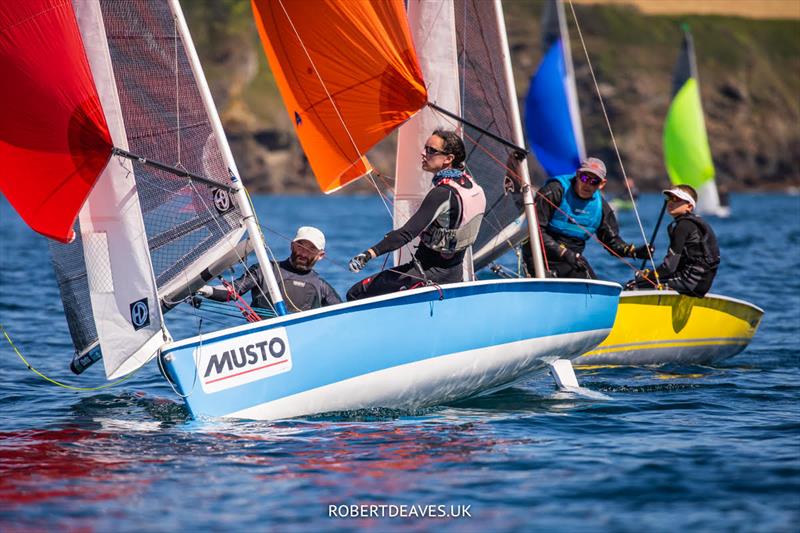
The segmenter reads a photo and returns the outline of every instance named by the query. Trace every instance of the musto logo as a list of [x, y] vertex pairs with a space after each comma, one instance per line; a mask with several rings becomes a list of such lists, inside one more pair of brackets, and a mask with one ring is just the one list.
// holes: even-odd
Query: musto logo
[[253, 333], [202, 345], [195, 349], [195, 361], [203, 390], [209, 394], [266, 378], [289, 371], [292, 367], [291, 352], [285, 328], [278, 328], [261, 332]]

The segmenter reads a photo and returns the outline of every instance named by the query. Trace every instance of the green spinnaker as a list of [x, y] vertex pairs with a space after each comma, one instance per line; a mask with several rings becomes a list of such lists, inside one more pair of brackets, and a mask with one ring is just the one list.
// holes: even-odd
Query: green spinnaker
[[698, 84], [696, 78], [689, 78], [677, 93], [670, 106], [665, 123], [663, 137], [665, 164], [672, 183], [676, 185], [687, 184], [697, 189], [714, 178], [715, 173], [703, 115]]

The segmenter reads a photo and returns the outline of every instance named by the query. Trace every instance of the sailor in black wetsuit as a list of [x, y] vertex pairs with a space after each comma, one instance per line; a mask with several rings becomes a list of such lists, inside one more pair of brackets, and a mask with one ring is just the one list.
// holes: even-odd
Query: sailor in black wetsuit
[[[671, 289], [690, 296], [702, 297], [709, 291], [717, 271], [720, 260], [720, 252], [715, 234], [707, 222], [693, 212], [697, 201], [697, 193], [690, 185], [679, 185], [663, 192], [667, 198], [667, 210], [674, 220], [668, 227], [670, 240], [669, 249], [662, 264], [657, 267], [658, 280], [664, 288]], [[635, 279], [626, 284], [626, 289], [651, 289], [659, 286], [654, 275], [647, 269], [637, 272]]]
[[350, 270], [357, 273], [372, 259], [400, 248], [419, 236], [420, 242], [412, 261], [365, 279], [352, 286], [347, 293], [347, 301], [389, 293], [431, 283], [444, 284], [463, 281], [462, 264], [466, 250], [476, 239], [485, 210], [486, 200], [482, 188], [464, 171], [465, 149], [461, 138], [453, 131], [437, 130], [427, 139], [422, 156], [422, 169], [433, 174], [433, 187], [424, 198], [419, 208], [402, 227], [388, 233], [383, 240], [354, 257], [350, 262]]
[[[332, 286], [319, 276], [313, 269], [314, 264], [324, 256], [325, 240], [324, 234], [317, 228], [306, 226], [298, 229], [297, 233], [291, 244], [291, 257], [277, 263], [272, 263], [274, 274], [283, 297], [287, 309], [291, 312], [303, 311], [324, 306], [340, 303], [341, 299]], [[232, 283], [233, 289], [239, 295], [251, 292], [251, 305], [255, 311], [272, 309], [272, 303], [259, 266], [255, 265]], [[199, 295], [217, 301], [228, 301], [236, 296], [225, 288], [205, 286], [198, 291]]]
[[[624, 257], [645, 258], [649, 256], [647, 247], [629, 244], [619, 236], [619, 228], [613, 210], [600, 193], [606, 182], [606, 166], [600, 159], [590, 157], [582, 162], [580, 168], [572, 175], [555, 176], [546, 182], [536, 195], [535, 204], [545, 252], [551, 274], [560, 278], [581, 278], [596, 279], [596, 274], [583, 255], [586, 242], [593, 234], [614, 253]], [[530, 246], [522, 245], [523, 257], [529, 273], [534, 272]]]

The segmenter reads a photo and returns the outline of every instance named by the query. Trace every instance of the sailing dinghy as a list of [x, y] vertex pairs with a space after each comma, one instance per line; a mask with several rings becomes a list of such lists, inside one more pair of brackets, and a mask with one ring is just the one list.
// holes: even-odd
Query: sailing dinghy
[[[756, 332], [764, 313], [762, 309], [752, 303], [711, 293], [699, 298], [679, 294], [674, 291], [624, 291], [621, 296], [619, 310], [612, 333], [600, 346], [579, 358], [577, 364], [641, 365], [675, 363], [688, 364], [712, 364], [737, 355], [748, 346]], [[701, 103], [693, 41], [688, 26], [683, 25], [683, 43], [673, 81], [673, 99], [668, 112], [664, 130], [664, 158], [673, 185], [690, 184], [698, 193], [697, 211], [701, 214], [722, 217], [729, 216], [729, 208], [720, 204]]]
[[[0, 66], [17, 81], [0, 89], [5, 114], [0, 145], [3, 194], [33, 229], [66, 243], [52, 245], [53, 261], [76, 351], [73, 369], [80, 370], [102, 357], [108, 379], [127, 375], [157, 356], [162, 371], [195, 416], [271, 419], [374, 407], [416, 408], [458, 400], [504, 387], [538, 372], [559, 357], [573, 358], [597, 345], [611, 331], [621, 286], [607, 282], [539, 279], [483, 281], [434, 286], [288, 315], [272, 274], [261, 233], [242, 186], [178, 1], [35, 0], [5, 3], [0, 8]], [[253, 8], [267, 54], [299, 137], [323, 191], [335, 190], [371, 170], [364, 153], [426, 104], [427, 96], [401, 2], [253, 1]], [[173, 342], [165, 321], [168, 311], [225, 268], [243, 261], [253, 249], [265, 275], [277, 317]]]

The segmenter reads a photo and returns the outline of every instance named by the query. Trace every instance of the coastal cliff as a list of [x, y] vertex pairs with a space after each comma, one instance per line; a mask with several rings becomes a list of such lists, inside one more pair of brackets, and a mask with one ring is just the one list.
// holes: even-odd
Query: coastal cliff
[[[711, 149], [717, 169], [717, 182], [731, 190], [779, 190], [800, 185], [800, 20], [761, 20], [722, 16], [669, 16], [644, 14], [632, 7], [615, 5], [575, 5], [577, 17], [626, 171], [642, 190], [657, 190], [666, 183], [661, 144], [663, 122], [670, 100], [672, 73], [681, 42], [680, 23], [689, 23], [695, 39], [701, 91]], [[243, 178], [252, 191], [279, 193], [318, 192], [262, 52], [247, 0], [218, 0], [212, 3], [190, 1], [184, 8]], [[582, 118], [588, 152], [604, 159], [609, 165], [611, 193], [621, 188], [621, 174], [575, 22], [567, 9]], [[504, 4], [518, 94], [522, 100], [542, 54], [539, 44], [540, 1], [512, 1]], [[394, 171], [394, 135], [368, 154], [376, 168], [390, 176]], [[359, 183], [346, 187], [343, 193], [370, 191], [371, 184]], [[533, 157], [529, 164], [536, 180], [544, 177]]]

